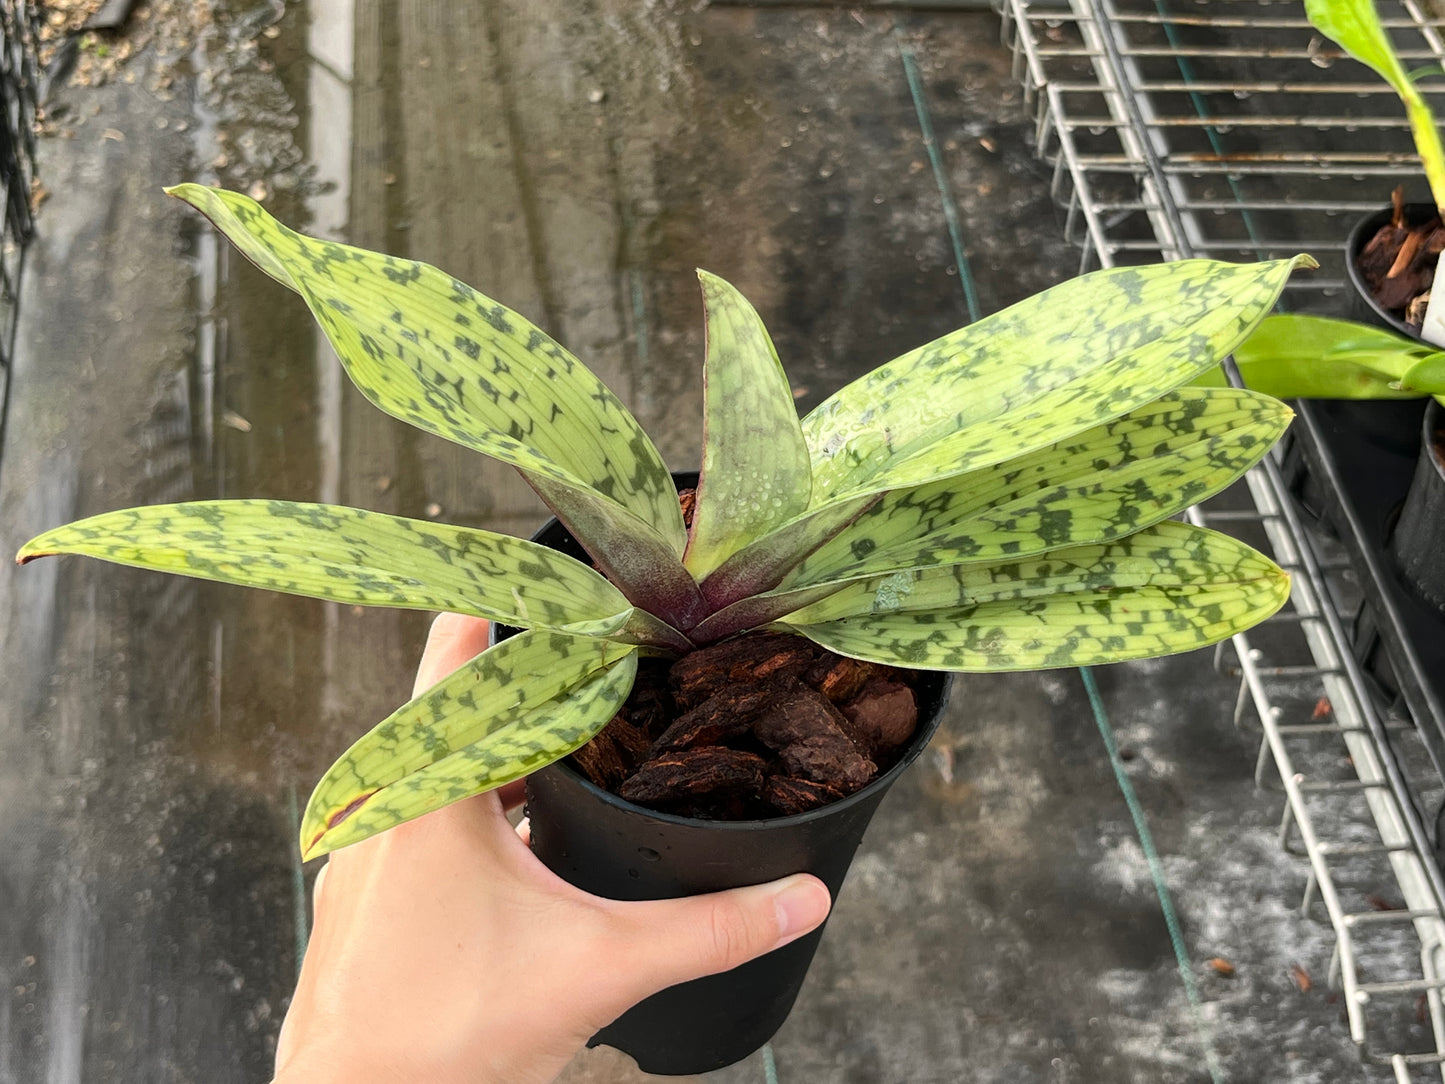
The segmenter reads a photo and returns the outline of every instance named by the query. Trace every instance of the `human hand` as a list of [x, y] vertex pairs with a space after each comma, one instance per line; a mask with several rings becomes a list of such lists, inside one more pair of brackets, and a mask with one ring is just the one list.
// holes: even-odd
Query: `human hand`
[[[333, 854], [314, 885], [315, 922], [298, 984], [281, 1030], [275, 1084], [462, 1084], [543, 1084], [554, 1079], [593, 1034], [638, 1001], [671, 985], [734, 967], [812, 931], [825, 919], [831, 902], [825, 885], [809, 874], [698, 897], [644, 902], [613, 902], [584, 893], [547, 870], [527, 847], [525, 824], [513, 830], [504, 809], [521, 801], [520, 782], [452, 805]], [[426, 689], [486, 648], [487, 623], [444, 613], [433, 624], [416, 679], [416, 692]]]

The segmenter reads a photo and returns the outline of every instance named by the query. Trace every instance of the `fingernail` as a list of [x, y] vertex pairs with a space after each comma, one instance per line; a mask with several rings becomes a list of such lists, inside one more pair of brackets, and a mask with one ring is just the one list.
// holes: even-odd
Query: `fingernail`
[[774, 900], [780, 932], [780, 944], [790, 941], [812, 930], [826, 918], [831, 904], [831, 899], [826, 887], [813, 878], [799, 875], [785, 880], [774, 894]]

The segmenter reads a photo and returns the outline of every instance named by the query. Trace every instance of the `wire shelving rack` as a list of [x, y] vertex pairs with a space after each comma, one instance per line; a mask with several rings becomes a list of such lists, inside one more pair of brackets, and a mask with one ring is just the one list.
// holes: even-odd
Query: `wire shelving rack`
[[[1337, 312], [1343, 283], [1343, 243], [1352, 221], [1385, 205], [1390, 187], [1409, 176], [1424, 191], [1402, 107], [1388, 86], [1312, 30], [1298, 0], [1001, 0], [1004, 38], [1033, 115], [1038, 153], [1052, 168], [1052, 191], [1081, 255], [1080, 270], [1200, 256], [1231, 260], [1271, 259], [1309, 251], [1323, 267], [1292, 285], [1284, 303], [1289, 309]], [[1416, 721], [1399, 702], [1384, 708], [1372, 698], [1349, 632], [1363, 595], [1339, 544], [1301, 518], [1273, 456], [1230, 492], [1191, 512], [1196, 521], [1266, 545], [1295, 578], [1291, 603], [1275, 620], [1216, 649], [1216, 666], [1239, 679], [1235, 724], [1260, 730], [1257, 782], [1283, 791], [1280, 843], [1301, 861], [1301, 921], [1328, 920], [1336, 938], [1330, 973], [1369, 1079], [1445, 1080], [1445, 887], [1432, 830], [1445, 786]], [[1445, 61], [1445, 19], [1414, 0], [1382, 0], [1382, 13], [1408, 68]], [[1405, 1037], [1409, 1024], [1428, 1018], [1433, 1045]], [[1381, 882], [1397, 888], [1404, 907], [1385, 907], [1377, 892]], [[1445, 87], [1422, 83], [1440, 111]]]

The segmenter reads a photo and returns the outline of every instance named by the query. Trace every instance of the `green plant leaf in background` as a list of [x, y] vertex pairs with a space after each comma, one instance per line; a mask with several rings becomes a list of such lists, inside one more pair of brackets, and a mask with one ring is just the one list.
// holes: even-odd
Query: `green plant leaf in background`
[[106, 513], [54, 529], [28, 542], [18, 554], [22, 562], [54, 554], [81, 554], [121, 564], [351, 604], [462, 613], [520, 626], [569, 630], [594, 635], [615, 634], [627, 622], [633, 607], [612, 584], [581, 562], [540, 545], [497, 533], [409, 519], [345, 507], [266, 500], [222, 500], [142, 507]]
[[304, 236], [276, 221], [254, 201], [237, 193], [188, 184], [166, 190], [200, 210], [257, 266], [304, 298], [358, 389], [377, 406], [412, 425], [516, 466], [632, 601], [660, 617], [685, 626], [697, 617], [702, 596], [680, 561], [686, 542], [675, 487], [651, 440], [613, 393], [571, 354], [526, 319], [432, 266]]
[[803, 429], [813, 455], [815, 505], [840, 496], [916, 485], [1006, 461], [1110, 420], [1197, 377], [1226, 356], [1268, 314], [1293, 268], [1316, 264], [1305, 255], [1294, 259], [1241, 265], [1199, 260], [1103, 270], [1066, 282], [902, 356], [845, 387], [804, 418]]
[[1372, 0], [1305, 0], [1306, 17], [1314, 27], [1341, 47], [1353, 58], [1373, 69], [1394, 89], [1405, 106], [1409, 123], [1437, 208], [1445, 208], [1445, 154], [1432, 112], [1412, 77], [1401, 64]]
[[699, 581], [749, 542], [807, 509], [811, 487], [810, 462], [790, 386], [766, 329], [752, 306], [735, 288], [717, 276], [699, 270], [706, 311], [707, 344], [704, 371], [704, 446], [691, 538], [683, 563]]
[[516, 780], [584, 745], [617, 713], [631, 688], [636, 670], [636, 648], [594, 638], [541, 630], [524, 632], [495, 645], [401, 708], [356, 742], [326, 773], [313, 792], [302, 819], [300, 841], [303, 859], [313, 858], [462, 799]]
[[[1367, 325], [1311, 315], [1291, 314], [1267, 317], [1233, 355], [1246, 387], [1281, 398], [1362, 399], [1403, 399], [1445, 394], [1445, 352], [1420, 341]], [[1225, 387], [1228, 382], [1221, 369], [1215, 368], [1194, 382], [1197, 387]]]
[[1420, 395], [1432, 395], [1445, 406], [1445, 352], [1436, 352], [1419, 360], [1406, 371], [1400, 379], [1401, 389]]
[[840, 654], [907, 667], [964, 671], [1002, 671], [1098, 664], [1177, 653], [1215, 643], [1273, 614], [1288, 599], [1289, 577], [1267, 558], [1226, 535], [1167, 520], [1116, 542], [1063, 549], [1017, 562], [922, 569], [858, 582], [786, 618], [781, 624]]

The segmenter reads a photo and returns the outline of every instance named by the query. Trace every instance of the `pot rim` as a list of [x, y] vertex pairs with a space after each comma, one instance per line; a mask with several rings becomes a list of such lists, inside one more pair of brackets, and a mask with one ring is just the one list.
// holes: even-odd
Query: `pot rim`
[[941, 676], [937, 707], [925, 721], [922, 717], [911, 743], [893, 766], [862, 788], [846, 797], [803, 813], [760, 819], [738, 820], [711, 820], [666, 813], [636, 804], [598, 786], [560, 758], [537, 771], [555, 768], [568, 773], [583, 789], [605, 803], [624, 808], [627, 812], [671, 825], [738, 831], [757, 831], [761, 829], [799, 825], [818, 820], [857, 804], [877, 788], [890, 786], [897, 777], [923, 753], [940, 727], [955, 675], [947, 671], [909, 671], [917, 674]]
[[1445, 434], [1445, 407], [1436, 396], [1430, 396], [1422, 419], [1421, 440], [1421, 455], [1428, 459], [1434, 467], [1437, 476], [1445, 481], [1445, 462], [1442, 462], [1442, 452], [1438, 450], [1435, 438], [1437, 433]]

